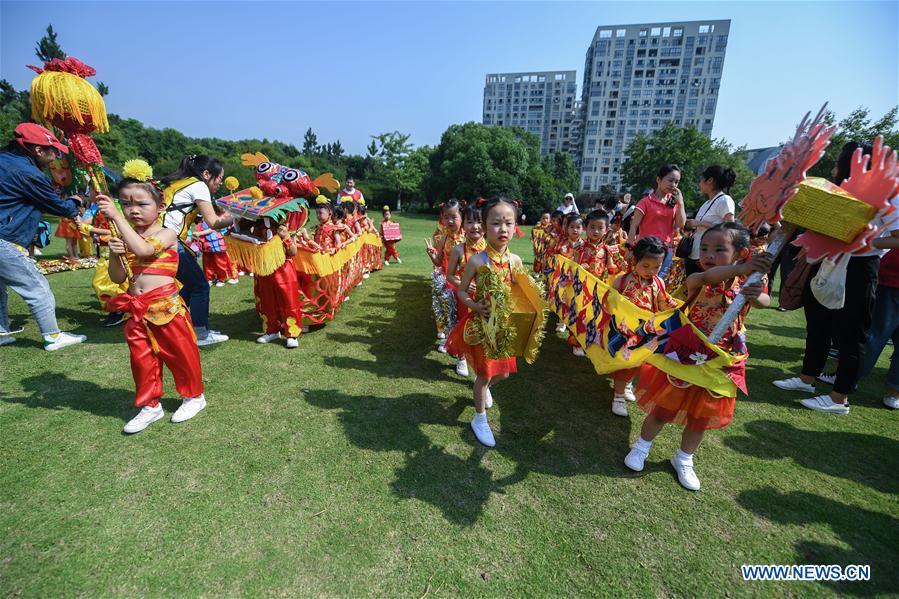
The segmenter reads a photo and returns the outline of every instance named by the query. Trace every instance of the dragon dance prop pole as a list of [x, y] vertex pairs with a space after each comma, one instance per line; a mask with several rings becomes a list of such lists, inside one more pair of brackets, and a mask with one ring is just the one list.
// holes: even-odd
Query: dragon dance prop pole
[[[712, 344], [717, 344], [739, 315], [746, 304], [746, 296], [740, 293], [734, 299], [718, 323], [714, 328], [708, 338]], [[797, 226], [786, 222], [773, 236], [766, 251], [776, 259], [796, 230]], [[764, 275], [757, 272], [752, 274], [746, 279], [744, 286], [753, 284], [761, 281]]]

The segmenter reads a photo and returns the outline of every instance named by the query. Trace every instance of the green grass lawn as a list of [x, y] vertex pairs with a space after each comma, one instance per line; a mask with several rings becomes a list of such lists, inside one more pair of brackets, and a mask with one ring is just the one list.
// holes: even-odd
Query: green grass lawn
[[[194, 420], [176, 426], [163, 419], [134, 437], [120, 433], [132, 413], [133, 386], [122, 329], [105, 329], [89, 286], [92, 270], [51, 275], [62, 328], [87, 334], [88, 343], [54, 353], [43, 352], [33, 320], [14, 346], [0, 348], [0, 592], [5, 596], [557, 596], [877, 595], [899, 593], [899, 415], [881, 407], [885, 360], [855, 396], [849, 417], [813, 413], [797, 404], [803, 396], [777, 390], [769, 381], [799, 367], [804, 340], [803, 314], [756, 311], [750, 317], [749, 398], [740, 397], [732, 425], [710, 433], [695, 460], [703, 491], [682, 491], [668, 462], [679, 441], [679, 429], [667, 428], [654, 444], [645, 473], [634, 476], [621, 462], [643, 419], [632, 403], [630, 420], [610, 414], [611, 390], [585, 359], [573, 358], [563, 338], [548, 334], [538, 361], [496, 387], [490, 417], [499, 444], [489, 451], [476, 443], [468, 425], [473, 413], [470, 382], [455, 375], [450, 358], [435, 351], [425, 239], [433, 229], [432, 218], [403, 216], [402, 265], [391, 265], [358, 287], [335, 321], [302, 337], [297, 351], [253, 342], [260, 328], [248, 278], [235, 287], [212, 288], [212, 326], [230, 335], [233, 341], [201, 350], [209, 407]], [[872, 565], [869, 583], [743, 583], [738, 566], [743, 563]], [[168, 374], [164, 407], [170, 414], [179, 403]], [[14, 321], [27, 319], [26, 306], [14, 295], [10, 309]], [[531, 256], [528, 235], [514, 245], [526, 262]]]

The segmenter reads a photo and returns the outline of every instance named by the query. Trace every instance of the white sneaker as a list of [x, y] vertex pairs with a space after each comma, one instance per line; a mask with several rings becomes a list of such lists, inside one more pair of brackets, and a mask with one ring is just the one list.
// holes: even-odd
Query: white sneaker
[[216, 287], [224, 287], [225, 283], [221, 281], [217, 281], [215, 284]]
[[240, 282], [239, 281], [237, 278], [232, 278], [227, 280], [228, 284], [235, 285], [236, 285]]
[[626, 456], [623, 463], [630, 469], [637, 472], [643, 471], [645, 465], [645, 461], [648, 455], [648, 451], [645, 451], [639, 448], [635, 444]]
[[370, 275], [369, 273], [365, 273], [364, 275], [363, 273], [363, 279], [367, 279], [371, 276]]
[[180, 406], [173, 415], [171, 419], [171, 423], [178, 423], [186, 421], [192, 418], [205, 408], [207, 403], [203, 394], [195, 398], [185, 398]]
[[347, 297], [344, 298], [343, 302], [347, 302], [350, 299], [348, 295]]
[[823, 412], [839, 414], [848, 414], [850, 410], [849, 405], [841, 403], [835, 403], [829, 395], [821, 395], [815, 397], [802, 400], [799, 402], [805, 407], [814, 410]]
[[273, 332], [275, 333], [265, 334], [257, 338], [257, 343], [266, 344], [280, 339], [280, 332]]
[[485, 404], [485, 408], [488, 408], [486, 409], [492, 408], [494, 401], [493, 403], [493, 399], [492, 394], [488, 386], [486, 390]]
[[48, 335], [43, 338], [44, 349], [47, 351], [55, 351], [71, 345], [80, 344], [86, 340], [86, 336], [72, 334], [65, 332], [60, 332], [55, 335]]
[[2, 336], [0, 336], [0, 346], [8, 345], [14, 343], [16, 340], [16, 338], [12, 336], [6, 335]]
[[636, 397], [634, 392], [633, 383], [629, 381], [626, 385], [622, 395], [627, 401], [636, 402]]
[[442, 340], [446, 338], [446, 337], [445, 333], [441, 332], [440, 331], [437, 335], [437, 339], [440, 340]]
[[389, 266], [390, 264], [389, 260], [384, 260], [383, 263], [385, 266]]
[[681, 460], [676, 455], [671, 457], [671, 463], [677, 473], [678, 481], [685, 489], [693, 491], [698, 491], [701, 486], [700, 482], [694, 470], [692, 458], [688, 460]]
[[577, 357], [586, 357], [586, 355], [584, 349], [580, 347], [573, 347], [572, 350], [573, 355]]
[[131, 434], [139, 432], [147, 428], [150, 424], [164, 417], [164, 411], [160, 403], [156, 407], [144, 406], [137, 415], [128, 422], [123, 429], [123, 433]]
[[894, 409], [899, 409], [899, 397], [892, 396], [883, 398], [883, 403], [887, 408]]
[[821, 381], [827, 384], [832, 385], [834, 384], [836, 378], [836, 374], [828, 374], [823, 372], [817, 376], [817, 380]]
[[460, 376], [465, 377], [469, 377], [469, 372], [466, 360], [464, 358], [456, 361], [455, 372]]
[[494, 447], [496, 443], [494, 436], [488, 422], [485, 414], [480, 415], [476, 413], [474, 418], [471, 422], [471, 427], [478, 441], [482, 444], [488, 447]]
[[209, 329], [206, 338], [202, 339], [198, 339], [197, 344], [201, 347], [210, 345], [222, 342], [229, 340], [228, 336], [216, 331]]
[[447, 353], [447, 350], [445, 346], [445, 342], [441, 342], [437, 347], [437, 351], [440, 353]]
[[402, 260], [400, 258], [396, 258], [396, 260], [398, 264], [402, 264]]
[[615, 396], [612, 403], [611, 410], [613, 414], [619, 416], [623, 417], [627, 417], [628, 413], [624, 396]]
[[214, 285], [214, 281], [210, 280], [208, 282], [208, 286], [211, 287]]
[[296, 338], [287, 338], [286, 341], [286, 348], [291, 349], [299, 348], [298, 347], [298, 339]]
[[784, 390], [793, 391], [801, 391], [813, 393], [815, 392], [815, 388], [813, 385], [803, 382], [799, 376], [786, 379], [773, 381], [774, 386]]

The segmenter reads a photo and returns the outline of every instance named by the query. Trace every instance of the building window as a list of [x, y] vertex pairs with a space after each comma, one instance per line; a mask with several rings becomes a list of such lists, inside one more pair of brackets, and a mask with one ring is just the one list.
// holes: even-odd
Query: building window
[[601, 30], [600, 33], [600, 39], [611, 38], [612, 36], [612, 31], [610, 30]]

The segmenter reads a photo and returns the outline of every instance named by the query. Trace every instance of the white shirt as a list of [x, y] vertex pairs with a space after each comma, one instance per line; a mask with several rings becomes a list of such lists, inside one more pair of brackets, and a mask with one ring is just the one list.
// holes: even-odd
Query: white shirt
[[562, 212], [563, 214], [567, 214], [573, 212], [579, 215], [579, 209], [574, 201], [569, 205], [563, 204], [559, 206], [558, 210]]
[[[172, 203], [164, 214], [162, 225], [166, 228], [175, 231], [179, 236], [186, 235], [184, 229], [186, 216], [197, 211], [196, 203], [200, 201], [211, 202], [212, 198], [208, 187], [204, 181], [197, 181], [178, 191], [173, 197]], [[194, 219], [190, 218], [188, 224], [188, 228]]]
[[696, 230], [693, 234], [693, 242], [690, 259], [697, 260], [700, 256], [700, 248], [701, 240], [706, 230], [711, 227], [724, 222], [724, 217], [728, 214], [735, 215], [735, 204], [733, 199], [727, 194], [720, 192], [717, 195], [703, 203], [697, 212], [695, 220], [702, 222], [706, 227]]
[[[884, 220], [882, 216], [878, 214], [871, 222], [871, 224], [877, 226], [880, 233], [876, 238], [882, 238], [891, 236], [892, 232], [899, 229], [899, 222], [893, 222], [885, 228], [884, 225]], [[887, 249], [875, 249], [866, 253], [853, 254], [853, 257], [865, 257], [878, 256], [882, 258], [889, 250]], [[890, 205], [899, 210], [899, 195], [890, 200]]]

